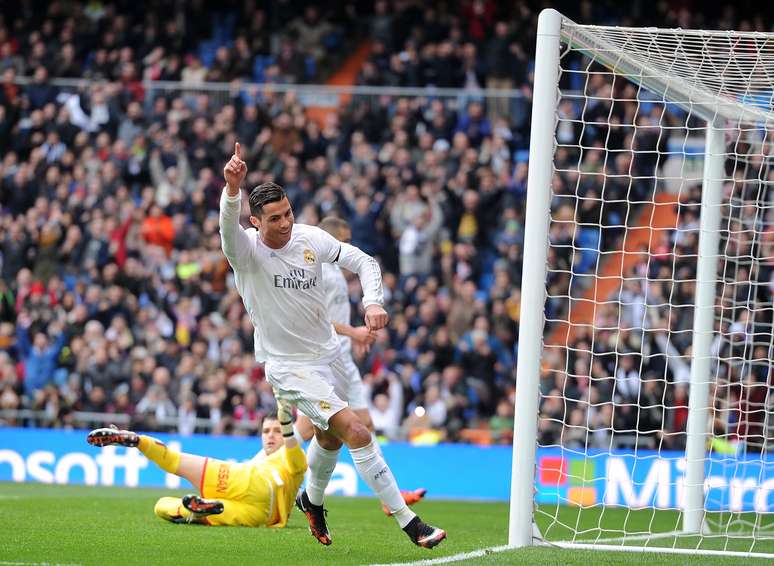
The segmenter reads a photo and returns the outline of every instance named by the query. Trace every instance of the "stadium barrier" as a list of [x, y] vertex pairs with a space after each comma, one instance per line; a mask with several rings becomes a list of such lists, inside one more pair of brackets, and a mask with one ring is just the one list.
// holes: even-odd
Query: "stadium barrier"
[[[528, 119], [530, 102], [521, 89], [502, 89], [384, 86], [270, 83], [262, 83], [242, 80], [230, 82], [205, 82], [192, 84], [179, 81], [158, 81], [144, 80], [136, 84], [142, 89], [142, 101], [146, 111], [151, 112], [155, 98], [181, 95], [191, 108], [195, 107], [197, 95], [207, 95], [209, 108], [214, 111], [237, 100], [245, 104], [271, 104], [273, 97], [291, 95], [306, 109], [313, 111], [311, 115], [319, 117], [329, 111], [338, 109], [354, 102], [367, 102], [380, 107], [386, 99], [392, 101], [403, 98], [417, 101], [422, 107], [435, 98], [451, 102], [455, 109], [464, 109], [468, 103], [474, 101], [501, 106], [509, 118], [511, 126], [519, 127], [524, 125]], [[104, 88], [110, 81], [72, 78], [52, 78], [45, 83], [63, 93], [84, 94], [95, 88]], [[15, 76], [13, 83], [22, 87], [35, 82], [32, 76]], [[513, 156], [517, 161], [523, 159]]]
[[[0, 409], [0, 427], [7, 426], [22, 426], [34, 428], [61, 428], [57, 424], [62, 422], [62, 415], [42, 410], [20, 409]], [[125, 427], [134, 426], [133, 416], [122, 413], [113, 413], [82, 411], [71, 411], [70, 427], [93, 428], [115, 424]], [[154, 428], [170, 431], [176, 430], [184, 423], [190, 424], [202, 433], [209, 433], [216, 427], [216, 423], [209, 419], [197, 418], [192, 421], [188, 421], [177, 416], [170, 416], [160, 418], [153, 415], [144, 417], [149, 420], [143, 422], [153, 421]], [[254, 434], [259, 430], [260, 422], [250, 421], [230, 420], [229, 427], [242, 434]]]
[[[678, 508], [682, 495], [685, 464], [684, 453], [678, 452], [589, 450], [571, 455], [558, 449], [538, 449], [537, 502], [542, 503], [563, 503], [588, 506], [600, 504], [630, 507]], [[85, 443], [86, 431], [48, 430], [0, 427], [0, 481], [140, 487], [185, 488], [179, 477], [164, 472], [148, 461], [139, 451], [120, 447], [94, 448]], [[415, 446], [405, 443], [389, 443], [381, 446], [399, 483], [406, 488], [426, 487], [430, 498], [508, 500], [510, 491], [511, 448], [507, 446], [484, 447], [456, 444], [442, 444], [434, 446]], [[715, 511], [774, 511], [774, 458], [745, 457], [717, 454], [707, 462], [707, 509]], [[167, 434], [153, 434], [175, 449], [225, 460], [242, 461], [250, 458], [262, 447], [257, 437], [182, 436]], [[358, 477], [348, 452], [343, 450], [328, 492], [349, 496], [370, 495], [370, 490]]]

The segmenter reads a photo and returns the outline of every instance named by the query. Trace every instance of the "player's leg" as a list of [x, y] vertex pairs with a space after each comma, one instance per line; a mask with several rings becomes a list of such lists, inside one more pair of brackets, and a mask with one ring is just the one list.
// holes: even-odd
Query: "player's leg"
[[[337, 381], [335, 390], [338, 396], [347, 400], [349, 406], [371, 434], [376, 448], [381, 454], [381, 449], [375, 435], [375, 430], [369, 410], [365, 389], [359, 369], [353, 360], [351, 354], [344, 352], [340, 357], [341, 367], [334, 368], [334, 376]], [[322, 505], [322, 496], [332, 474], [338, 455], [338, 448], [335, 448], [335, 454], [326, 454], [330, 445], [326, 443], [326, 448], [321, 447], [316, 437], [310, 445], [307, 456], [314, 480], [307, 483], [309, 497], [311, 502], [318, 505]], [[307, 441], [314, 432], [314, 428], [309, 418], [302, 415], [296, 420], [296, 428]], [[422, 499], [426, 493], [426, 489], [421, 488], [413, 491], [401, 490], [401, 494], [407, 505], [413, 505]], [[329, 469], [323, 468], [318, 470], [318, 463], [323, 466], [326, 460], [330, 462]], [[392, 513], [389, 508], [383, 504], [382, 509], [388, 516]], [[337, 439], [335, 437], [330, 442], [335, 445]]]
[[[322, 366], [279, 366], [269, 363], [266, 367], [267, 379], [279, 397], [294, 405], [309, 418], [321, 432], [315, 434], [318, 446], [330, 452], [336, 451], [343, 441], [349, 448], [358, 473], [390, 510], [397, 521], [415, 544], [426, 547], [434, 547], [446, 537], [445, 531], [425, 525], [408, 507], [403, 500], [394, 478], [380, 453], [375, 447], [370, 433], [350, 408], [335, 394], [336, 374], [345, 374], [346, 370], [340, 360], [335, 360], [330, 364]], [[305, 490], [297, 499], [297, 505], [306, 514], [313, 535], [323, 544], [331, 544], [323, 507], [311, 503]]]
[[[350, 353], [343, 353], [331, 368], [338, 382], [343, 384], [343, 389], [346, 393], [346, 398], [350, 407], [360, 421], [368, 430], [372, 437], [374, 447], [382, 458], [384, 457], [375, 434], [375, 428], [368, 409], [369, 405], [361, 374]], [[424, 497], [426, 490], [422, 488], [412, 491], [401, 490], [401, 496], [406, 504], [410, 506], [418, 502]], [[382, 509], [388, 516], [393, 514], [388, 505], [383, 502]]]
[[212, 517], [222, 514], [225, 508], [225, 502], [217, 500], [207, 500], [198, 496], [190, 493], [182, 498], [172, 497], [163, 497], [158, 500], [154, 507], [154, 512], [158, 517], [171, 522], [188, 524], [192, 523], [207, 524], [225, 524], [223, 523], [213, 523]]
[[193, 513], [186, 509], [182, 504], [182, 499], [178, 497], [161, 497], [156, 503], [154, 507], [154, 514], [158, 517], [165, 520], [176, 523], [185, 523], [194, 522], [194, 518]]
[[181, 453], [178, 468], [175, 474], [189, 481], [196, 489], [201, 489], [202, 481], [209, 459], [205, 457], [185, 453]]
[[[310, 472], [306, 487], [306, 493], [310, 502], [314, 505], [320, 506], [323, 504], [324, 492], [329, 482], [336, 465], [342, 443], [340, 439], [333, 434], [328, 434], [322, 429], [314, 426], [311, 419], [302, 415], [297, 421], [297, 426], [299, 430], [311, 428], [314, 435], [307, 450], [307, 461]], [[345, 400], [352, 408], [353, 404], [361, 410], [365, 409], [365, 414], [370, 423], [364, 390], [358, 369], [348, 354], [343, 353], [338, 360], [342, 363], [336, 366], [337, 371], [329, 372], [335, 380], [334, 385], [334, 392], [337, 397]], [[359, 390], [354, 388], [353, 384], [360, 384]]]
[[260, 512], [249, 503], [243, 501], [223, 500], [223, 509], [222, 513], [205, 517], [209, 525], [217, 526], [243, 526], [256, 527], [266, 524], [266, 514]]
[[375, 433], [375, 429], [370, 413], [367, 408], [362, 409], [352, 409], [360, 421], [367, 429], [372, 435]]
[[305, 491], [312, 504], [319, 506], [323, 505], [324, 493], [337, 463], [342, 443], [339, 439], [319, 429], [313, 427], [314, 436], [310, 442], [306, 452], [307, 462], [309, 473]]
[[[382, 455], [380, 446], [375, 434], [375, 428], [368, 407], [365, 391], [360, 373], [351, 356], [347, 356], [344, 361], [348, 376], [348, 401], [350, 406], [362, 424], [367, 428], [373, 439], [373, 445]], [[410, 491], [408, 490], [401, 490], [401, 495], [405, 503], [410, 506], [420, 501], [425, 495], [427, 490], [423, 488]], [[392, 515], [390, 508], [383, 502], [382, 507], [383, 512], [389, 516]]]
[[[367, 408], [357, 409], [353, 406], [353, 410], [358, 418], [369, 431], [372, 436], [375, 448], [381, 453], [381, 448], [376, 438], [373, 422], [369, 412]], [[411, 506], [423, 499], [427, 491], [424, 487], [413, 490], [401, 490], [401, 495], [404, 501], [407, 505]], [[389, 516], [393, 514], [387, 505], [382, 504], [382, 510]], [[349, 404], [352, 404], [351, 399]]]
[[187, 479], [194, 487], [199, 488], [207, 460], [205, 457], [179, 452], [170, 448], [161, 441], [149, 436], [138, 434], [132, 431], [120, 430], [112, 424], [111, 427], [95, 429], [87, 435], [87, 443], [101, 447], [111, 445], [119, 445], [129, 447], [135, 447], [143, 453], [147, 458], [155, 463], [163, 470]]
[[295, 429], [298, 434], [304, 442], [308, 441], [314, 436], [315, 432], [314, 433], [315, 428], [311, 420], [303, 414], [299, 414], [296, 420], [295, 425]]
[[314, 426], [314, 436], [309, 444], [306, 454], [308, 469], [308, 474], [305, 488], [299, 493], [296, 499], [296, 505], [306, 516], [309, 523], [311, 533], [321, 544], [330, 545], [332, 541], [327, 527], [326, 512], [323, 506], [325, 490], [329, 482], [336, 465], [342, 443], [337, 437]]
[[329, 428], [349, 447], [352, 458], [359, 475], [369, 486], [389, 510], [391, 514], [415, 544], [431, 549], [447, 537], [445, 531], [426, 524], [406, 505], [393, 475], [367, 429], [351, 409], [345, 408], [334, 415], [328, 420]]

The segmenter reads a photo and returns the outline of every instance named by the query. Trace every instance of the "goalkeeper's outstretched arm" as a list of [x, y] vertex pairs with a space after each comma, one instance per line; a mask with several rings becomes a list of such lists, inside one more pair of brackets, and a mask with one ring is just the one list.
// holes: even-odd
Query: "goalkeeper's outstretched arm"
[[295, 436], [293, 428], [292, 411], [289, 405], [282, 401], [278, 400], [278, 416], [285, 446], [286, 462], [289, 469], [293, 474], [306, 472], [307, 464], [306, 457], [302, 449]]

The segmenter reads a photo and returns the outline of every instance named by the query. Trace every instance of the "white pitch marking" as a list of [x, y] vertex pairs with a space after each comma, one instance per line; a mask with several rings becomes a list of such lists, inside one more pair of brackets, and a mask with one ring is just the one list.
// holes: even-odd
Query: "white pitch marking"
[[417, 561], [396, 563], [378, 564], [373, 564], [368, 566], [430, 566], [438, 564], [443, 564], [460, 561], [483, 556], [508, 550], [515, 548], [505, 545], [503, 546], [492, 547], [474, 551], [441, 557], [430, 559], [424, 559]]

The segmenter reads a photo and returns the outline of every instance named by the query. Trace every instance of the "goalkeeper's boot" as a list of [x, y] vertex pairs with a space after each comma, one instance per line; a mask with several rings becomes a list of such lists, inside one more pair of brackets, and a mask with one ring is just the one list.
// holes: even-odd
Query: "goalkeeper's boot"
[[109, 427], [92, 430], [87, 437], [87, 442], [94, 446], [101, 447], [113, 445], [117, 445], [129, 447], [137, 447], [139, 443], [139, 436], [134, 432], [126, 430], [119, 430], [116, 425], [112, 424]]
[[[405, 490], [401, 490], [401, 495], [405, 503], [409, 506], [411, 506], [420, 501], [425, 495], [427, 491], [425, 488], [421, 488], [411, 491]], [[384, 504], [382, 504], [382, 510], [386, 515], [391, 516], [392, 514], [388, 507]]]
[[222, 502], [218, 500], [205, 499], [193, 494], [189, 494], [182, 497], [182, 503], [185, 508], [193, 513], [198, 517], [221, 514], [224, 510], [224, 506]]
[[323, 545], [330, 545], [332, 542], [327, 526], [326, 519], [327, 512], [322, 505], [319, 506], [311, 504], [305, 490], [301, 490], [296, 498], [296, 505], [306, 516], [308, 521], [311, 534]]
[[427, 548], [433, 548], [445, 539], [448, 536], [444, 530], [428, 525], [421, 520], [417, 515], [403, 529], [415, 545]]

